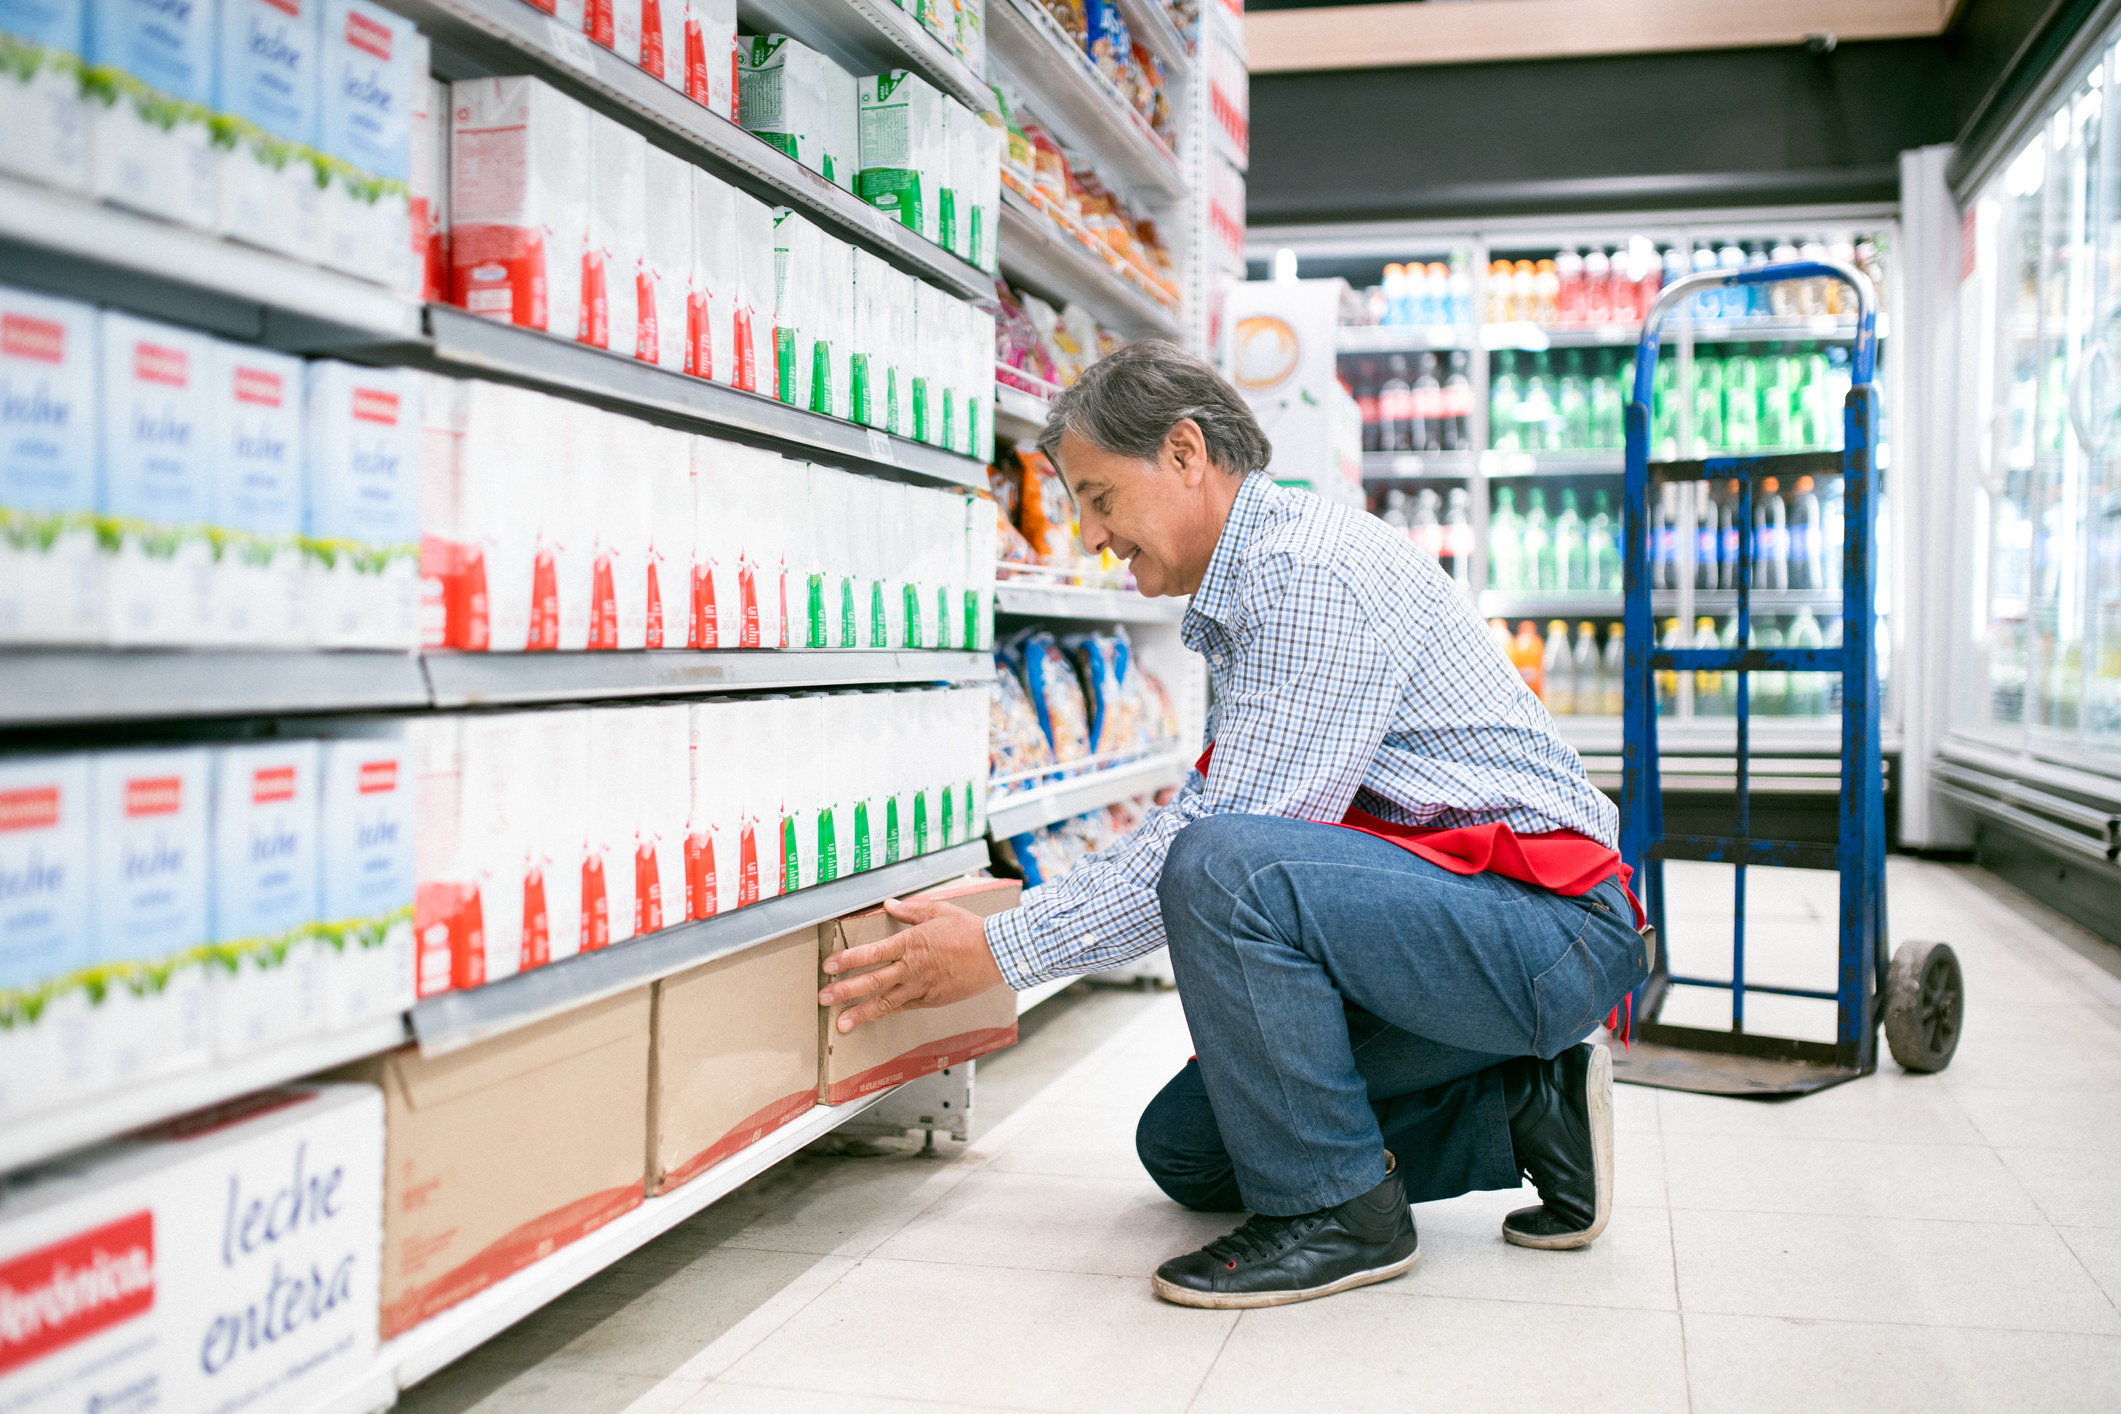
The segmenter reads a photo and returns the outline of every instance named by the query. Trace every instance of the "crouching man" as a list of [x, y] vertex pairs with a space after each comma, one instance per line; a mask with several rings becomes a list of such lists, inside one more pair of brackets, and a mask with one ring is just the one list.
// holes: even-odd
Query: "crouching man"
[[863, 998], [840, 1022], [847, 1029], [902, 1007], [946, 1004], [1005, 980], [1014, 987], [1115, 966], [1167, 943], [1197, 1055], [1147, 1108], [1137, 1133], [1140, 1158], [1168, 1195], [1192, 1208], [1252, 1213], [1232, 1234], [1156, 1269], [1153, 1290], [1174, 1303], [1216, 1308], [1280, 1305], [1387, 1279], [1410, 1269], [1419, 1253], [1410, 1203], [1533, 1181], [1542, 1202], [1505, 1218], [1503, 1238], [1536, 1249], [1584, 1246], [1604, 1229], [1613, 1199], [1610, 1053], [1585, 1039], [1649, 970], [1648, 943], [1614, 846], [1617, 813], [1435, 561], [1376, 519], [1271, 482], [1268, 444], [1244, 402], [1206, 363], [1168, 343], [1145, 340], [1101, 360], [1057, 400], [1041, 439], [1077, 504], [1085, 549], [1122, 555], [1145, 595], [1192, 595], [1181, 635], [1205, 659], [1214, 684], [1206, 750], [1173, 802], [1010, 912], [984, 920], [945, 904], [893, 905], [915, 927], [834, 960], [844, 969], [889, 964], [826, 988], [821, 1003]]

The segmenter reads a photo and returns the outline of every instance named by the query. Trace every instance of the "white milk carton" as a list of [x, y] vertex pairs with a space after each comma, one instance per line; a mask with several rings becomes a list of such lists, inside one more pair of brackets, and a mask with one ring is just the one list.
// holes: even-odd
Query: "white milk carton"
[[410, 296], [428, 303], [449, 299], [448, 241], [450, 228], [448, 143], [449, 86], [423, 71], [416, 75], [411, 123], [410, 175], [408, 181], [408, 216], [411, 264], [403, 288]]
[[962, 572], [965, 589], [965, 624], [963, 644], [968, 650], [991, 651], [993, 643], [994, 582], [999, 552], [999, 505], [985, 495], [967, 498], [967, 531], [963, 542], [965, 558]]
[[[590, 769], [589, 849], [592, 873], [601, 872], [604, 902], [604, 934], [596, 940], [596, 947], [628, 941], [635, 935], [638, 919], [638, 888], [645, 866], [639, 852], [647, 760], [644, 742], [635, 719], [638, 708], [592, 708], [589, 719]], [[652, 849], [646, 867], [653, 867]]]
[[416, 997], [414, 930], [417, 761], [404, 722], [333, 723], [334, 738], [320, 742], [320, 866], [316, 964], [325, 1031], [339, 1032], [400, 1013], [413, 1005]]
[[304, 366], [300, 359], [242, 345], [216, 343], [212, 378], [220, 412], [213, 422], [215, 437], [213, 522], [223, 534], [215, 575], [214, 637], [228, 643], [288, 647], [304, 644], [309, 630], [304, 550]]
[[638, 357], [673, 371], [694, 372], [688, 364], [688, 313], [694, 273], [694, 201], [692, 197], [692, 166], [659, 147], [645, 146], [645, 185], [638, 307], [641, 334], [636, 351]]
[[682, 704], [658, 705], [625, 709], [641, 742], [640, 808], [637, 843], [636, 934], [646, 934], [688, 918], [686, 851], [691, 800], [689, 708]]
[[[685, 916], [697, 920], [738, 907], [743, 841], [739, 791], [743, 744], [735, 735], [746, 717], [730, 699], [715, 699], [686, 706], [688, 740], [688, 804], [684, 858]], [[752, 855], [752, 889], [756, 889], [755, 843]]]
[[370, 368], [322, 360], [308, 364], [306, 416], [308, 476], [305, 549], [308, 556], [312, 641], [322, 646], [408, 649], [418, 646], [422, 423], [419, 379], [408, 370]]
[[781, 754], [779, 709], [788, 699], [763, 697], [736, 701], [740, 719], [732, 734], [745, 747], [737, 762], [740, 834], [738, 905], [780, 896], [784, 874], [784, 815], [785, 767]]
[[999, 124], [980, 117], [973, 125], [973, 164], [976, 171], [970, 258], [976, 266], [990, 274], [995, 273], [998, 265], [1001, 169], [1008, 134]]
[[610, 583], [601, 572], [597, 557], [606, 522], [615, 510], [604, 498], [608, 467], [622, 452], [617, 443], [622, 418], [586, 404], [555, 398], [548, 405], [552, 450], [539, 464], [543, 470], [542, 504], [554, 509], [539, 529], [540, 556], [550, 559], [556, 640], [544, 645], [565, 651], [616, 647], [616, 608]]
[[103, 752], [93, 759], [91, 770], [91, 828], [97, 945], [95, 964], [104, 988], [91, 1022], [98, 1088], [114, 1088], [208, 1063], [211, 1053], [210, 1003], [203, 952], [210, 926], [210, 752], [190, 749]]
[[10, 136], [0, 147], [0, 170], [69, 190], [85, 190], [89, 181], [88, 109], [82, 96], [79, 71], [86, 41], [86, 0], [5, 0], [0, 5], [0, 51], [7, 59], [0, 67], [0, 129]]
[[320, 1032], [323, 1024], [315, 939], [308, 930], [318, 917], [320, 793], [318, 744], [311, 739], [220, 747], [213, 753], [212, 849], [210, 925], [213, 960], [209, 973], [214, 1019], [214, 1055], [225, 1062]]
[[653, 488], [653, 461], [659, 442], [651, 425], [624, 416], [606, 416], [602, 433], [606, 448], [594, 494], [598, 506], [590, 648], [632, 650], [645, 648]]
[[107, 311], [100, 315], [102, 507], [106, 528], [104, 603], [108, 641], [129, 645], [201, 644], [214, 639], [215, 551], [208, 527], [212, 509], [216, 357], [213, 342], [205, 336]]
[[537, 796], [540, 803], [531, 824], [532, 852], [540, 872], [547, 921], [550, 961], [559, 961], [608, 942], [605, 893], [600, 861], [591, 861], [591, 776], [589, 708], [542, 709], [525, 715], [538, 767]]
[[857, 153], [841, 149], [847, 125], [843, 109], [852, 109], [856, 104], [854, 78], [822, 54], [782, 34], [744, 37], [738, 44], [738, 123], [808, 168], [841, 185], [850, 186]]
[[220, 110], [217, 229], [235, 238], [312, 261], [324, 257], [323, 196], [308, 149], [318, 141], [322, 0], [221, 0], [215, 106]]
[[692, 573], [686, 641], [695, 650], [737, 647], [740, 597], [736, 560], [738, 541], [734, 511], [728, 501], [729, 444], [704, 435], [690, 439], [689, 452], [693, 491]]
[[962, 304], [967, 330], [963, 345], [963, 370], [959, 384], [964, 390], [966, 410], [963, 444], [967, 455], [984, 456], [993, 444], [993, 419], [995, 339], [995, 321], [993, 316], [975, 306]]
[[859, 169], [855, 191], [866, 201], [932, 241], [937, 238], [939, 195], [935, 184], [942, 158], [944, 96], [925, 80], [908, 70], [892, 70], [858, 79], [859, 129]]
[[372, 1086], [314, 1086], [263, 1092], [49, 1164], [18, 1178], [0, 1200], [0, 1284], [17, 1315], [0, 1347], [0, 1403], [23, 1414], [84, 1410], [318, 1409], [345, 1401], [372, 1367], [376, 1352], [383, 1189], [383, 1104]]
[[10, 1122], [78, 1099], [89, 1090], [96, 1072], [90, 1048], [90, 998], [83, 973], [93, 963], [95, 950], [90, 821], [90, 757], [78, 755], [24, 756], [0, 762], [0, 1122]]
[[482, 981], [492, 982], [550, 961], [549, 915], [538, 845], [539, 799], [545, 764], [539, 758], [535, 713], [472, 714], [463, 719], [460, 744], [462, 853], [477, 887], [484, 948]]
[[789, 539], [784, 488], [790, 473], [779, 453], [738, 446], [731, 461], [732, 477], [728, 491], [738, 529], [738, 585], [741, 614], [738, 647], [790, 647], [786, 570]]
[[736, 360], [735, 387], [770, 397], [781, 397], [774, 318], [779, 260], [776, 244], [774, 208], [739, 191], [735, 196], [738, 261], [738, 281], [733, 317]]
[[[833, 693], [821, 699], [821, 732], [817, 754], [822, 768], [825, 796], [831, 810], [832, 877], [843, 877], [870, 869], [876, 864], [873, 845], [869, 762], [874, 748], [876, 724], [869, 709], [871, 699], [865, 693]], [[821, 878], [826, 872], [821, 862]]]
[[641, 43], [640, 25], [641, 8], [637, 0], [584, 0], [582, 31], [592, 40], [632, 62], [637, 62]]
[[814, 316], [817, 335], [813, 353], [811, 409], [845, 420], [851, 420], [852, 352], [854, 282], [850, 244], [820, 231], [817, 238], [818, 266], [813, 282]]
[[698, 168], [689, 169], [691, 201], [692, 262], [688, 293], [684, 372], [730, 385], [736, 383], [736, 356], [734, 319], [739, 282], [737, 211], [738, 192], [717, 176]]
[[688, 6], [685, 0], [616, 0], [620, 4], [631, 5], [637, 12], [638, 45], [635, 60], [642, 71], [681, 92], [685, 89], [685, 50]]
[[459, 453], [462, 593], [467, 607], [463, 649], [513, 652], [558, 647], [558, 591], [554, 559], [541, 543], [546, 487], [568, 405], [543, 393], [475, 380], [464, 386], [464, 434]]
[[941, 244], [967, 262], [972, 259], [980, 176], [977, 166], [986, 147], [978, 134], [987, 127], [975, 114], [954, 100], [946, 100], [942, 106], [947, 186], [942, 189], [939, 218]]
[[325, 264], [396, 288], [405, 285], [410, 258], [408, 183], [411, 173], [412, 112], [417, 88], [428, 79], [428, 44], [411, 22], [364, 0], [322, 0], [322, 88], [317, 147], [331, 161], [329, 185], [325, 188]]
[[648, 428], [649, 531], [647, 548], [644, 647], [652, 650], [690, 647], [691, 602], [695, 525], [691, 435], [657, 427]]
[[0, 642], [93, 642], [103, 637], [102, 570], [97, 547], [97, 315], [91, 307], [0, 288], [0, 528]]
[[821, 605], [810, 594], [817, 574], [818, 537], [815, 530], [810, 495], [811, 469], [808, 463], [790, 458], [783, 461], [778, 500], [783, 532], [783, 580], [786, 598], [784, 646], [799, 649], [824, 647]]
[[646, 139], [639, 133], [601, 114], [591, 113], [591, 178], [590, 235], [592, 257], [585, 279], [585, 343], [624, 354], [639, 356], [639, 294], [646, 208]]
[[462, 449], [465, 404], [464, 381], [422, 372], [421, 381], [420, 643], [423, 648], [465, 647], [468, 606], [463, 600]]
[[102, 199], [203, 229], [212, 227], [216, 215], [215, 180], [218, 165], [211, 142], [216, 4], [144, 0], [99, 0], [89, 6], [86, 59], [95, 82], [90, 108], [91, 190]]
[[913, 381], [918, 342], [917, 322], [919, 281], [910, 275], [891, 269], [886, 276], [886, 288], [891, 300], [888, 328], [890, 363], [887, 370], [886, 427], [894, 435], [908, 437], [913, 435]]
[[685, 21], [685, 92], [719, 118], [734, 121], [738, 119], [739, 67], [736, 0], [690, 0]]
[[850, 247], [851, 287], [845, 363], [848, 370], [848, 417], [868, 427], [883, 428], [886, 424], [888, 350], [886, 333], [889, 305], [887, 266], [880, 258], [863, 249]]
[[537, 79], [517, 77], [458, 81], [451, 86], [451, 298], [472, 313], [574, 339], [582, 330], [582, 273], [589, 250], [590, 112], [579, 103]]
[[[821, 232], [793, 209], [781, 208], [774, 213], [774, 266], [773, 329], [779, 400], [813, 410], [829, 410], [829, 376], [821, 386], [815, 376], [820, 358], [819, 340], [827, 336], [821, 325], [821, 278], [824, 266]], [[827, 408], [818, 407], [821, 393], [828, 399]]]
[[766, 698], [771, 705], [768, 733], [769, 758], [778, 764], [772, 781], [777, 793], [781, 825], [781, 892], [789, 893], [821, 882], [821, 869], [830, 867], [820, 846], [833, 840], [829, 799], [826, 795], [820, 744], [823, 721], [822, 694]]
[[483, 985], [485, 960], [483, 917], [476, 869], [468, 851], [463, 808], [462, 743], [465, 715], [429, 714], [408, 719], [406, 729], [416, 773], [413, 940], [414, 951], [413, 984], [419, 998]]

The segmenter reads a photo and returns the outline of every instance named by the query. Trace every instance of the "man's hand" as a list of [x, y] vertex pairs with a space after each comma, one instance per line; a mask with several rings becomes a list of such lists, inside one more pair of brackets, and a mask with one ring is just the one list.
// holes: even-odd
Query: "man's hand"
[[824, 960], [827, 974], [862, 973], [828, 985], [818, 994], [821, 1007], [867, 999], [841, 1013], [836, 1026], [842, 1034], [899, 1010], [944, 1006], [982, 993], [1005, 981], [986, 941], [983, 918], [948, 902], [892, 899], [883, 905], [892, 918], [915, 925], [877, 942], [852, 948]]

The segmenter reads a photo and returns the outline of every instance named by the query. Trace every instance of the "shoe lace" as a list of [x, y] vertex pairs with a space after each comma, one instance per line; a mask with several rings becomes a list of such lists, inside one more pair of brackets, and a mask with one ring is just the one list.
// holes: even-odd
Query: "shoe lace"
[[1207, 1245], [1202, 1251], [1232, 1269], [1240, 1262], [1252, 1262], [1276, 1255], [1314, 1229], [1327, 1216], [1321, 1212], [1287, 1217], [1254, 1215], [1235, 1231]]

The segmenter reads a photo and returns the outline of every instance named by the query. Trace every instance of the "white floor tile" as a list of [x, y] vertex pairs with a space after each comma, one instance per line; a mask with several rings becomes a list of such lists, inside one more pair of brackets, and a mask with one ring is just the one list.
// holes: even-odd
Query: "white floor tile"
[[2049, 1221], [2057, 1226], [2121, 1228], [2121, 1167], [2112, 1155], [2089, 1150], [2007, 1148], [1998, 1152]]
[[1243, 1215], [1194, 1213], [1169, 1200], [1149, 1179], [1092, 1178], [990, 1170], [973, 1176], [875, 1251], [882, 1258], [1133, 1277], [1144, 1281], [1164, 1260], [1196, 1250], [1238, 1226]]
[[1987, 1143], [2001, 1147], [2081, 1148], [2109, 1152], [2121, 1151], [2121, 1105], [2114, 1102], [2113, 1093], [2087, 1095], [2070, 1088], [2050, 1086], [1951, 1085], [1952, 1097]]
[[1504, 1242], [1499, 1226], [1511, 1210], [1538, 1202], [1535, 1192], [1526, 1191], [1478, 1193], [1415, 1207], [1423, 1259], [1406, 1280], [1423, 1295], [1662, 1310], [1677, 1309], [1669, 1224], [1665, 1210], [1655, 1207], [1615, 1207], [1605, 1232], [1587, 1248], [1554, 1252], [1520, 1248]]
[[2121, 1307], [2121, 1228], [2100, 1227], [2096, 1228], [2063, 1228], [2059, 1230], [2064, 1240], [2117, 1307]]
[[2040, 1223], [2043, 1216], [2011, 1171], [1986, 1147], [1729, 1135], [1665, 1134], [1666, 1178], [1673, 1208], [1828, 1214], [1861, 1217], [1934, 1219], [1998, 1223]]
[[[1036, 1406], [973, 1405], [920, 1397], [892, 1397], [738, 1384], [717, 1380], [674, 1408], [671, 1414], [813, 1414], [828, 1407], [835, 1414], [975, 1414], [984, 1408], [1005, 1409]], [[940, 1374], [931, 1382], [938, 1391], [948, 1392], [953, 1381]]]
[[1664, 1091], [1658, 1111], [1664, 1133], [1829, 1139], [1855, 1139], [1923, 1143], [1982, 1144], [1986, 1139], [1965, 1115], [1951, 1091], [1926, 1076], [1913, 1076], [1888, 1065], [1874, 1075], [1791, 1100], [1768, 1101]]
[[1027, 1128], [997, 1154], [990, 1165], [998, 1171], [1146, 1180], [1147, 1176], [1135, 1152], [1134, 1137], [1140, 1111], [1125, 1105], [1072, 1103], [1043, 1106], [1040, 1122]]

